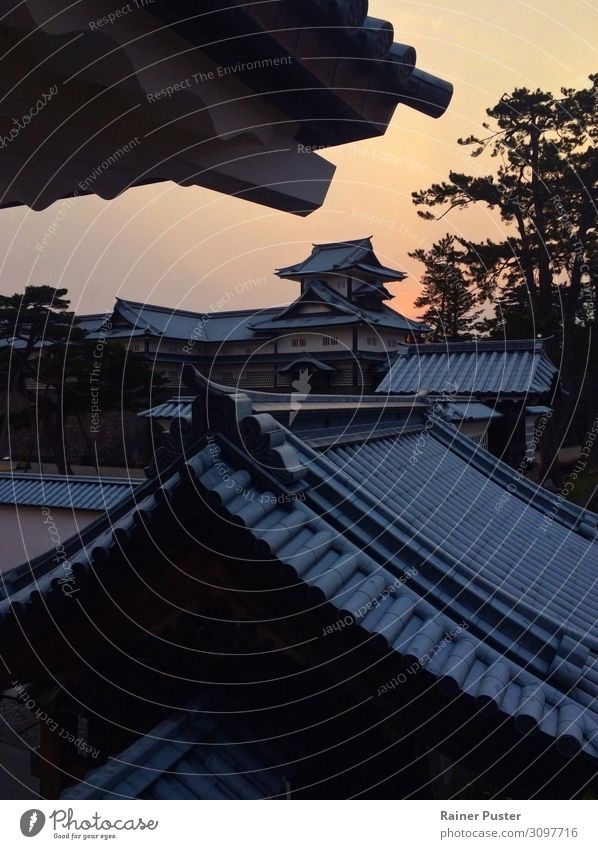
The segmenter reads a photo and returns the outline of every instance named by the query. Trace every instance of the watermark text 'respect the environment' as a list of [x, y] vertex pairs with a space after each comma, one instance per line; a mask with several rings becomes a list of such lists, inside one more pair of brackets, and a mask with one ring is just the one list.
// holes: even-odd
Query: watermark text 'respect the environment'
[[217, 65], [214, 70], [194, 73], [187, 77], [163, 88], [146, 94], [147, 101], [151, 103], [159, 100], [168, 99], [190, 88], [228, 77], [233, 77], [250, 71], [272, 69], [290, 65], [294, 61], [292, 56], [260, 59], [228, 65]]

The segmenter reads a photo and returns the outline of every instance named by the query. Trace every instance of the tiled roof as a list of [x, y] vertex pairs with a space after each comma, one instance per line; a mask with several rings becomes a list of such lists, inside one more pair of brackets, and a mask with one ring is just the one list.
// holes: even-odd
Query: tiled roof
[[194, 398], [190, 396], [178, 396], [137, 414], [141, 418], [171, 419], [189, 415], [191, 411], [191, 406]]
[[[178, 713], [173, 714], [123, 752], [86, 776], [85, 780], [63, 792], [61, 799], [123, 799], [128, 798], [151, 799], [262, 799], [280, 795], [284, 789], [284, 767], [278, 767], [267, 743], [256, 741], [245, 742], [248, 734], [248, 719], [242, 715], [223, 723], [218, 714], [209, 710], [203, 699], [198, 699]], [[230, 743], [231, 733], [240, 741], [235, 744]]]
[[361, 239], [339, 242], [318, 244], [314, 245], [311, 254], [306, 260], [293, 265], [278, 269], [276, 273], [282, 278], [303, 275], [316, 275], [324, 273], [337, 273], [344, 270], [359, 269], [369, 274], [376, 274], [388, 281], [405, 279], [406, 273], [389, 268], [382, 265], [375, 255], [371, 241], [371, 237]]
[[[252, 323], [252, 327], [257, 331], [280, 330], [295, 328], [326, 327], [330, 325], [364, 323], [369, 325], [406, 330], [417, 333], [428, 331], [426, 324], [408, 318], [383, 304], [377, 309], [368, 308], [350, 301], [325, 284], [317, 281], [311, 281], [298, 300], [310, 303], [321, 303], [328, 306], [333, 310], [332, 314], [328, 312], [293, 315], [294, 303], [282, 311], [265, 319], [260, 318]], [[341, 315], [334, 315], [335, 309]]]
[[143, 337], [147, 331], [153, 337], [196, 343], [213, 343], [242, 341], [259, 341], [259, 332], [297, 327], [314, 328], [356, 323], [362, 321], [372, 325], [407, 330], [416, 333], [425, 332], [428, 328], [420, 322], [409, 320], [391, 308], [383, 306], [378, 310], [367, 309], [353, 304], [323, 284], [313, 282], [312, 289], [316, 298], [342, 314], [334, 315], [326, 313], [283, 318], [291, 307], [241, 310], [210, 313], [195, 312], [116, 298], [114, 319], [119, 317], [130, 323], [131, 329], [120, 327], [116, 323], [109, 331], [101, 328], [105, 315], [97, 325], [94, 317], [81, 316], [80, 324], [89, 331], [87, 338], [91, 340], [102, 337], [120, 339], [131, 336]]
[[77, 325], [88, 333], [94, 332], [100, 330], [107, 317], [106, 313], [102, 313], [98, 314], [90, 314], [78, 315], [75, 320]]
[[456, 391], [460, 393], [491, 395], [514, 393], [535, 395], [550, 392], [557, 370], [545, 353], [542, 342], [534, 340], [509, 341], [409, 345], [399, 352], [378, 388], [377, 392], [413, 394], [423, 390], [433, 393]]
[[[524, 479], [438, 418], [390, 438], [377, 434], [375, 426], [354, 446], [332, 446], [323, 455], [263, 414], [245, 417], [238, 449], [230, 449], [238, 416], [249, 415], [250, 399], [217, 391], [210, 401], [228, 404], [229, 414], [221, 418], [227, 435], [206, 445], [140, 489], [135, 505], [118, 519], [119, 538], [112, 525], [105, 525], [71, 560], [86, 570], [92, 560], [110, 564], [110, 552], [144, 518], [161, 509], [171, 516], [171, 497], [191, 479], [192, 497], [241, 534], [248, 562], [276, 561], [290, 581], [310, 587], [310, 603], [331, 606], [331, 616], [346, 618], [374, 642], [396, 654], [396, 664], [414, 663], [435, 678], [448, 695], [464, 694], [486, 713], [513, 719], [522, 733], [536, 727], [567, 756], [581, 751], [598, 759], [598, 516], [575, 506], [556, 502], [554, 496]], [[43, 594], [52, 591], [56, 570], [49, 561], [49, 571], [38, 568], [36, 584], [13, 590], [10, 600], [0, 601], [0, 623], [14, 602], [26, 604], [34, 589]], [[306, 499], [278, 498], [277, 493], [298, 491]], [[108, 557], [97, 561], [98, 548], [104, 548]], [[218, 444], [218, 465], [214, 460], [213, 444]], [[222, 536], [223, 554], [228, 541]]]
[[443, 414], [447, 420], [458, 422], [475, 421], [488, 420], [501, 417], [502, 414], [493, 409], [489, 406], [476, 401], [467, 400], [465, 401], [456, 401], [450, 402], [444, 405]]
[[[408, 459], [422, 434], [410, 434], [388, 445], [375, 441], [354, 449], [332, 450], [325, 458], [314, 453], [296, 439], [292, 440], [308, 470], [308, 506], [298, 503], [281, 508], [262, 498], [257, 518], [255, 503], [220, 490], [217, 498], [228, 520], [241, 522], [261, 556], [277, 557], [295, 578], [310, 585], [313, 598], [332, 603], [341, 615], [354, 615], [360, 626], [405, 658], [418, 658], [435, 647], [464, 620], [471, 630], [434, 655], [426, 669], [451, 687], [477, 699], [480, 705], [520, 717], [524, 725], [536, 716], [540, 728], [555, 737], [565, 751], [576, 751], [580, 745], [598, 756], [598, 715], [595, 711], [594, 652], [598, 649], [596, 618], [598, 588], [595, 579], [598, 545], [555, 521], [547, 538], [532, 549], [530, 533], [537, 532], [545, 514], [521, 497], [509, 501], [504, 525], [490, 513], [506, 489], [492, 482], [450, 447], [455, 431], [437, 426], [446, 439], [431, 438], [437, 444], [415, 474]], [[365, 531], [369, 544], [375, 539], [370, 522], [377, 517], [395, 543], [370, 554], [350, 541]], [[190, 461], [198, 486], [217, 487], [222, 480], [205, 451]], [[356, 612], [376, 600], [416, 563], [422, 571], [423, 581], [411, 580], [394, 599], [392, 592], [362, 619]], [[461, 592], [477, 596], [474, 610], [454, 604], [449, 586], [441, 584], [447, 570], [462, 574]], [[579, 667], [567, 668], [567, 637], [573, 642]], [[484, 600], [500, 595], [489, 621], [484, 622]], [[563, 675], [560, 688], [547, 683], [549, 668]], [[428, 578], [435, 554], [444, 563], [432, 580]], [[495, 649], [500, 623], [506, 635], [505, 645]], [[405, 463], [416, 480], [401, 477]], [[240, 481], [241, 472], [232, 467], [229, 474]], [[502, 607], [506, 621], [495, 621]], [[486, 566], [476, 581], [481, 562]]]
[[[377, 411], [387, 409], [403, 411], [411, 405], [413, 399], [383, 399], [379, 396], [339, 395], [330, 396], [311, 393], [301, 403], [304, 408], [316, 407], [326, 410], [342, 407], [351, 411], [356, 414], [369, 408]], [[280, 392], [270, 393], [248, 389], [242, 389], [243, 394], [251, 399], [254, 412], [272, 412], [277, 409], [288, 409], [292, 407], [296, 394]], [[192, 404], [196, 396], [177, 396], [137, 414], [142, 418], [177, 418], [191, 415]], [[228, 387], [220, 388], [231, 391]], [[219, 385], [211, 382], [214, 387]]]
[[[399, 542], [403, 529], [409, 528], [410, 546], [419, 541], [424, 542], [430, 553], [443, 560], [454, 576], [462, 574], [462, 586], [470, 592], [479, 587], [526, 611], [529, 619], [547, 617], [565, 631], [590, 640], [598, 649], [598, 547], [594, 534], [589, 538], [573, 531], [567, 519], [545, 520], [545, 507], [552, 501], [547, 491], [517, 492], [509, 498], [507, 479], [513, 480], [516, 474], [465, 438], [457, 435], [451, 426], [439, 423], [428, 431], [425, 448], [418, 454], [422, 433], [411, 433], [394, 440], [371, 440], [358, 446], [333, 448], [326, 453], [343, 482], [355, 496], [374, 500], [379, 506], [379, 515], [396, 516], [388, 532]], [[502, 625], [496, 624], [490, 639], [498, 640]], [[436, 596], [454, 604], [436, 584]], [[590, 518], [595, 527], [596, 516]]]
[[545, 405], [534, 405], [530, 406], [526, 406], [526, 414], [533, 415], [537, 416], [547, 414], [552, 412], [552, 408]]
[[[210, 313], [195, 312], [116, 298], [115, 312], [131, 323], [140, 336], [148, 329], [153, 336], [179, 340], [186, 342], [191, 339], [200, 342], [244, 341], [254, 339], [255, 335], [249, 324], [263, 316], [275, 315], [280, 309], [263, 309], [229, 311]], [[115, 326], [114, 330], [108, 332], [107, 337], [123, 335], [123, 331]], [[97, 329], [89, 338], [100, 335], [101, 331]], [[129, 331], [124, 331], [128, 335]]]
[[171, 398], [162, 404], [156, 404], [156, 406], [137, 414], [142, 419], [176, 419], [182, 416], [188, 416], [191, 412], [191, 405], [194, 399], [190, 396], [181, 395], [175, 398]]
[[110, 477], [67, 476], [59, 475], [39, 475], [28, 473], [10, 472], [0, 474], [0, 504], [14, 504], [18, 506], [42, 506], [56, 508], [97, 511], [110, 510], [143, 481], [138, 480]]

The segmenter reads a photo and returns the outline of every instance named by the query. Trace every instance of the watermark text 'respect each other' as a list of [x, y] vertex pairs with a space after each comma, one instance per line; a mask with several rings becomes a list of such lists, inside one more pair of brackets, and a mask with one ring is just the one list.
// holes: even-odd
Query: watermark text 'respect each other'
[[132, 1], [98, 19], [90, 21], [88, 25], [91, 31], [97, 31], [103, 27], [111, 25], [135, 11], [148, 7], [154, 4], [156, 0], [130, 0]]
[[99, 750], [90, 746], [82, 736], [77, 736], [63, 727], [44, 710], [39, 705], [26, 689], [25, 685], [17, 680], [13, 680], [10, 685], [16, 690], [18, 699], [24, 704], [26, 708], [32, 712], [39, 721], [60, 738], [73, 745], [78, 749], [80, 753], [88, 755], [95, 759], [100, 755]]

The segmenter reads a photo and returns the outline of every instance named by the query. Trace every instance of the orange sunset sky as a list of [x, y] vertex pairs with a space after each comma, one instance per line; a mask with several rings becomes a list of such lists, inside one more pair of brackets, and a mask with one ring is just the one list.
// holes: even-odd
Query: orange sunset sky
[[408, 315], [415, 315], [412, 303], [417, 294], [419, 266], [406, 255], [421, 241], [431, 242], [449, 229], [466, 237], [499, 236], [500, 222], [480, 211], [453, 214], [439, 224], [419, 220], [411, 201], [411, 192], [447, 177], [449, 170], [465, 170], [470, 167], [467, 149], [457, 146], [456, 138], [480, 131], [486, 108], [515, 87], [543, 88], [558, 93], [560, 86], [585, 87], [588, 74], [598, 70], [598, 6], [595, 0], [483, 0], [440, 0], [430, 3], [399, 0], [370, 0], [370, 14], [393, 21], [396, 40], [416, 46], [419, 67], [454, 82], [455, 94], [446, 116], [436, 121], [405, 107], [398, 107], [385, 137], [321, 152], [339, 167], [323, 208], [304, 219], [198, 188], [180, 188], [169, 183], [132, 189], [110, 203], [93, 196], [76, 199], [49, 246], [40, 254], [35, 247], [56, 215], [56, 205], [40, 213], [21, 208], [0, 210], [1, 293], [20, 292], [27, 283], [47, 283], [68, 288], [76, 312], [102, 312], [111, 308], [115, 295], [188, 309], [209, 310], [227, 290], [235, 293], [224, 308], [236, 309], [285, 304], [297, 295], [296, 284], [279, 281], [272, 269], [301, 260], [309, 251], [312, 243], [372, 235], [381, 262], [407, 270], [410, 279], [390, 287], [397, 296], [393, 304]]

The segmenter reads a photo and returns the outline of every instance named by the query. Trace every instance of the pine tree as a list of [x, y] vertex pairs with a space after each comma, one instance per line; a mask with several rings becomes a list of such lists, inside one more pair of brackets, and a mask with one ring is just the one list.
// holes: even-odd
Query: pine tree
[[[0, 296], [0, 339], [3, 343], [0, 364], [3, 384], [6, 390], [2, 428], [0, 432], [0, 446], [4, 452], [9, 431], [9, 420], [11, 405], [15, 395], [19, 395], [28, 411], [30, 422], [35, 424], [30, 402], [31, 398], [27, 388], [27, 381], [37, 381], [39, 365], [46, 347], [78, 340], [83, 334], [74, 324], [74, 314], [68, 310], [70, 301], [64, 297], [68, 291], [47, 285], [35, 286], [31, 285], [26, 287], [24, 292], [8, 296]], [[70, 471], [60, 439], [56, 439], [53, 446], [56, 464], [62, 473]], [[58, 424], [52, 429], [58, 433], [62, 432], [62, 405], [58, 404]]]
[[[598, 74], [590, 75], [591, 87], [579, 90], [562, 88], [560, 98], [540, 90], [516, 89], [486, 111], [489, 119], [483, 126], [486, 134], [457, 140], [471, 150], [473, 174], [450, 172], [448, 179], [413, 194], [415, 204], [428, 208], [418, 213], [425, 219], [435, 219], [432, 208], [443, 207], [440, 217], [454, 210], [477, 207], [498, 212], [505, 228], [504, 239], [469, 243], [468, 268], [482, 294], [492, 298], [506, 288], [525, 285], [534, 323], [542, 335], [555, 337], [576, 325], [580, 318], [582, 301], [590, 296], [598, 305], [598, 270], [596, 266], [598, 233]], [[483, 166], [482, 159], [486, 155], [498, 162], [497, 167]]]
[[425, 271], [421, 278], [424, 290], [414, 303], [417, 308], [426, 308], [421, 317], [432, 329], [432, 341], [455, 341], [469, 337], [482, 311], [476, 308], [477, 300], [463, 265], [465, 252], [459, 249], [453, 236], [447, 234], [429, 250], [419, 249], [409, 255], [425, 264]]

